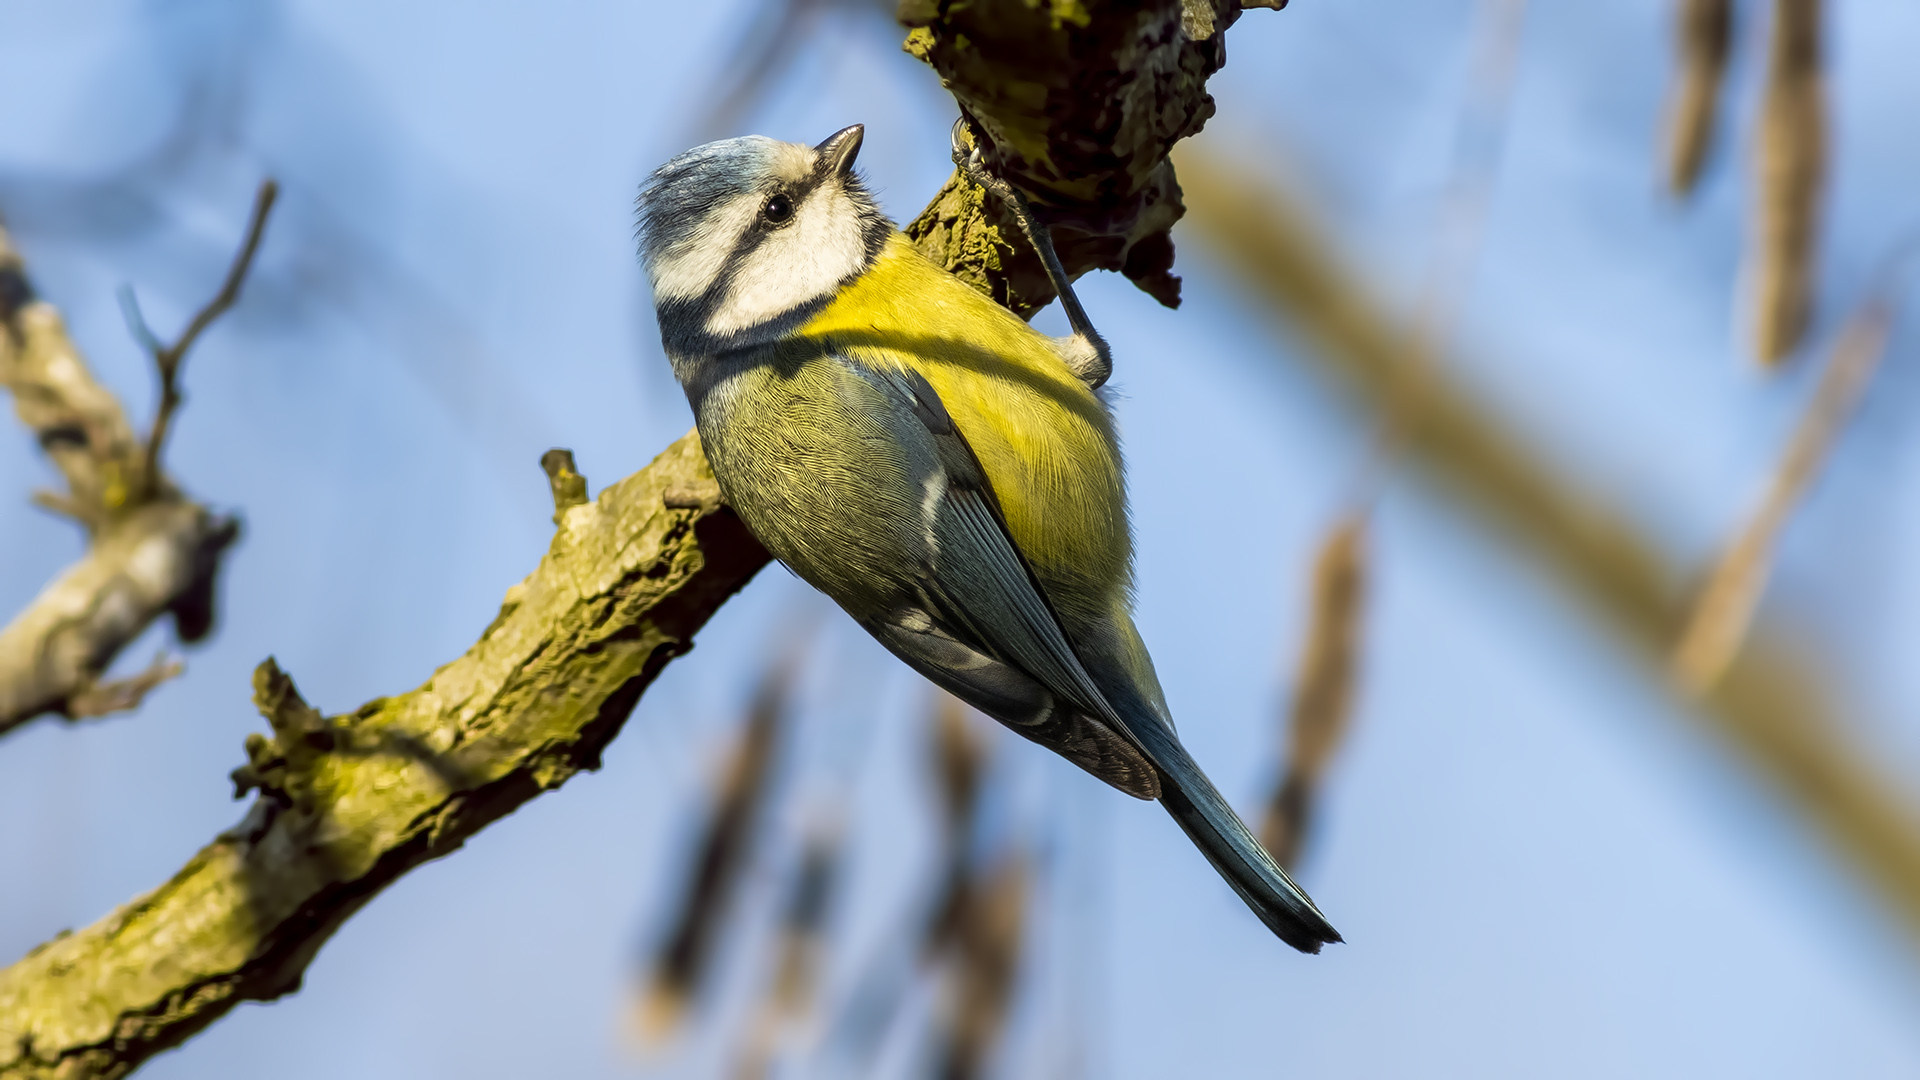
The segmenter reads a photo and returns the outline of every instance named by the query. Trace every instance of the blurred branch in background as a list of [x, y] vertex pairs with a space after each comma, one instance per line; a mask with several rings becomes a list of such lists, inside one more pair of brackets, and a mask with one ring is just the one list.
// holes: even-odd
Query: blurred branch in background
[[775, 942], [774, 966], [769, 984], [744, 1040], [744, 1049], [733, 1075], [740, 1080], [760, 1080], [769, 1075], [792, 1031], [815, 1010], [826, 961], [828, 919], [838, 888], [846, 838], [844, 826], [837, 815], [815, 823], [806, 837], [798, 862], [791, 876]]
[[[1450, 495], [1519, 542], [1665, 683], [1668, 655], [1688, 612], [1682, 573], [1622, 515], [1549, 467], [1548, 458], [1484, 406], [1441, 378], [1418, 337], [1403, 330], [1352, 278], [1284, 191], [1271, 182], [1188, 146], [1176, 153], [1197, 234], [1233, 271], [1234, 278], [1299, 331], [1311, 348], [1303, 349], [1378, 411], [1404, 381], [1417, 386], [1421, 409], [1407, 441], [1410, 458]], [[1880, 892], [1911, 932], [1920, 936], [1920, 813], [1862, 749], [1846, 740], [1849, 730], [1808, 659], [1787, 644], [1788, 634], [1763, 622], [1715, 691], [1697, 704], [1706, 725], [1785, 793]]]
[[262, 183], [245, 237], [218, 294], [197, 313], [175, 343], [163, 347], [146, 328], [129, 300], [130, 324], [152, 355], [162, 384], [159, 406], [145, 443], [137, 440], [118, 400], [92, 377], [51, 304], [36, 298], [9, 236], [0, 228], [0, 383], [13, 394], [15, 410], [67, 481], [66, 494], [36, 493], [35, 501], [78, 522], [88, 530], [89, 552], [45, 589], [0, 635], [0, 733], [50, 710], [71, 719], [134, 708], [151, 688], [182, 669], [162, 658], [132, 678], [102, 684], [101, 678], [119, 652], [164, 613], [172, 613], [180, 641], [194, 643], [210, 634], [215, 614], [214, 589], [222, 555], [238, 536], [239, 523], [189, 499], [162, 471], [160, 453], [180, 398], [177, 379], [180, 364], [198, 336], [236, 301], [261, 238], [276, 190], [272, 180]]
[[[1528, 0], [1478, 0], [1467, 80], [1455, 129], [1443, 203], [1437, 216], [1415, 325], [1436, 358], [1445, 353], [1471, 287], [1503, 154]], [[1414, 421], [1421, 403], [1413, 392], [1402, 393], [1396, 415], [1383, 422], [1391, 432], [1403, 420]]]
[[373, 700], [350, 714], [323, 718], [270, 663], [256, 677], [256, 699], [276, 734], [249, 738], [249, 764], [236, 772], [237, 789], [261, 788], [244, 821], [215, 839], [167, 883], [77, 933], [60, 936], [0, 973], [0, 1078], [118, 1078], [248, 1000], [268, 1000], [294, 991], [317, 950], [346, 919], [405, 872], [456, 849], [476, 831], [598, 761], [647, 687], [718, 607], [765, 565], [769, 556], [725, 508], [673, 509], [664, 504], [669, 489], [711, 489], [714, 483], [697, 438], [690, 433], [641, 471], [566, 512], [546, 557], [530, 576], [509, 590], [498, 616], [472, 648], [411, 693]]
[[923, 969], [941, 975], [943, 992], [936, 1034], [932, 1075], [938, 1080], [972, 1080], [983, 1072], [1011, 1009], [1023, 938], [1031, 874], [1027, 858], [1016, 851], [990, 861], [975, 853], [984, 814], [983, 784], [987, 747], [970, 719], [970, 708], [945, 692], [936, 693], [934, 750], [941, 794], [944, 867], [924, 925], [919, 953]]
[[1821, 0], [1775, 0], [1760, 115], [1751, 231], [1743, 274], [1746, 278], [1745, 303], [1750, 306], [1754, 349], [1763, 365], [1777, 366], [1799, 345], [1811, 320], [1815, 247], [1827, 156], [1826, 107], [1822, 68]]
[[1733, 540], [1707, 580], [1672, 656], [1673, 672], [1679, 685], [1696, 695], [1712, 690], [1741, 648], [1770, 572], [1773, 547], [1791, 512], [1816, 479], [1832, 447], [1861, 398], [1885, 351], [1896, 310], [1885, 278], [1844, 327], [1818, 385], [1760, 506]]
[[753, 828], [766, 801], [781, 728], [797, 667], [797, 641], [789, 641], [787, 654], [771, 664], [760, 681], [741, 732], [727, 754], [690, 872], [684, 876], [686, 889], [649, 968], [639, 1014], [641, 1033], [650, 1040], [661, 1040], [673, 1031], [706, 985], [713, 967], [719, 931], [753, 851]]
[[[829, 1075], [865, 1075], [894, 1024], [913, 978], [937, 967], [951, 953], [969, 918], [973, 837], [980, 827], [984, 806], [982, 791], [987, 749], [983, 738], [970, 723], [966, 706], [945, 692], [935, 692], [930, 761], [938, 792], [941, 857], [933, 886], [910, 907], [901, 931], [882, 940], [876, 952], [860, 967], [828, 1039]], [[917, 941], [917, 948], [897, 948], [899, 941]]]
[[1696, 185], [1714, 137], [1733, 33], [1733, 0], [1678, 0], [1675, 25], [1677, 69], [1669, 101], [1665, 152], [1667, 185], [1675, 196], [1688, 196]]
[[807, 41], [813, 38], [826, 16], [836, 10], [890, 16], [895, 8], [891, 0], [762, 0], [758, 14], [741, 20], [745, 29], [720, 67], [717, 84], [709, 93], [712, 104], [689, 125], [689, 142], [696, 143], [737, 135], [743, 118], [787, 72]]
[[1426, 346], [1418, 355], [1419, 363], [1397, 377], [1380, 412], [1352, 506], [1326, 530], [1314, 561], [1307, 638], [1295, 671], [1287, 756], [1261, 825], [1260, 840], [1283, 866], [1296, 866], [1325, 773], [1347, 732], [1357, 688], [1371, 546], [1372, 513], [1379, 487], [1403, 450], [1409, 431], [1421, 423], [1421, 387], [1430, 377], [1421, 365], [1435, 361], [1445, 350], [1470, 291], [1504, 147], [1528, 0], [1479, 0], [1467, 78], [1456, 123], [1444, 197], [1435, 220], [1414, 331]]

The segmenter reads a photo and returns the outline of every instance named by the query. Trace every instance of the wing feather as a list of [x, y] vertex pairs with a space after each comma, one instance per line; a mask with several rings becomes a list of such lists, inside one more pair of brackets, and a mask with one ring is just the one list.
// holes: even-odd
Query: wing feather
[[[926, 609], [916, 614], [960, 644], [1012, 671], [992, 671], [977, 663], [956, 671], [950, 661], [935, 681], [993, 713], [987, 702], [1005, 698], [1011, 675], [1022, 675], [1045, 700], [1045, 706], [1025, 715], [994, 713], [1025, 736], [1052, 748], [1124, 791], [1145, 798], [1159, 797], [1158, 776], [1123, 719], [1105, 697], [1075, 651], [1037, 576], [1015, 545], [983, 468], [931, 385], [911, 368], [862, 368], [925, 428], [944, 478], [937, 509], [940, 517], [934, 566], [927, 566], [918, 588]], [[937, 661], [928, 653], [945, 647], [926, 642], [926, 633], [899, 627], [878, 636], [898, 653], [919, 643], [911, 662], [924, 673]]]

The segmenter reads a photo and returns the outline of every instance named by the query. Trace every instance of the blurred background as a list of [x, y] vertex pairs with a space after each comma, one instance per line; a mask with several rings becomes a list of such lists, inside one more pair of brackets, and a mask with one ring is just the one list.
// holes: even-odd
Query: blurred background
[[[1774, 778], [1785, 767], [1670, 687], [1662, 658], [1524, 529], [1505, 525], [1455, 482], [1395, 469], [1373, 502], [1351, 719], [1316, 784], [1296, 870], [1349, 943], [1300, 957], [1263, 930], [1158, 808], [1129, 800], [980, 718], [943, 710], [928, 688], [784, 570], [765, 570], [646, 695], [604, 764], [388, 889], [325, 946], [296, 996], [243, 1008], [145, 1069], [146, 1077], [719, 1076], [1912, 1076], [1920, 1073], [1920, 906]], [[0, 742], [0, 962], [156, 886], [241, 812], [226, 782], [250, 730], [249, 671], [271, 653], [327, 712], [413, 687], [470, 645], [552, 536], [542, 451], [570, 446], [593, 491], [641, 467], [691, 424], [660, 350], [631, 234], [638, 183], [686, 145], [749, 131], [810, 143], [853, 121], [868, 125], [861, 167], [896, 220], [911, 219], [945, 180], [953, 100], [900, 43], [888, 4], [753, 0], [696, 4], [0, 1], [0, 209], [37, 285], [138, 424], [153, 411], [152, 363], [125, 330], [114, 293], [128, 283], [166, 334], [217, 287], [263, 176], [283, 189], [243, 299], [188, 360], [169, 466], [194, 495], [246, 522], [223, 579], [218, 630], [137, 713], [70, 726], [43, 718]], [[1664, 142], [1677, 60], [1669, 1], [1303, 0], [1235, 23], [1176, 238], [1185, 304], [1167, 311], [1114, 274], [1083, 278], [1081, 296], [1111, 342], [1139, 548], [1139, 618], [1189, 748], [1251, 821], [1280, 785], [1321, 546], [1361, 491], [1379, 407], [1229, 239], [1260, 234], [1212, 190], [1258, 190], [1262, 208], [1300, 216], [1383, 315], [1444, 337], [1432, 369], [1570, 497], [1609, 508], [1685, 581], [1701, 580], [1761, 500], [1844, 325], [1920, 212], [1920, 8], [1903, 0], [1850, 0], [1823, 13], [1829, 144], [1806, 339], [1775, 371], [1758, 366], [1740, 297], [1772, 3], [1737, 2], [1717, 130], [1690, 198], [1667, 191]], [[1876, 379], [1779, 538], [1758, 620], [1822, 689], [1817, 737], [1845, 748], [1920, 821], [1920, 491], [1915, 320], [1895, 318]], [[83, 549], [80, 531], [26, 501], [52, 474], [18, 425], [0, 440], [0, 611], [16, 612]], [[125, 652], [130, 671], [172, 640], [164, 627]]]

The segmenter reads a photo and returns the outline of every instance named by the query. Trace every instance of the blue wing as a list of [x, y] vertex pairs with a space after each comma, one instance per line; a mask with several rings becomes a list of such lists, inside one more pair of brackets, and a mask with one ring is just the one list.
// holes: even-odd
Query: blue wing
[[929, 384], [916, 371], [861, 368], [857, 370], [879, 387], [931, 437], [940, 488], [927, 503], [928, 558], [914, 589], [919, 605], [866, 620], [867, 629], [917, 671], [1025, 736], [1056, 751], [1118, 789], [1142, 799], [1160, 796], [1158, 775], [1075, 652], [1033, 572], [1011, 540], [986, 474]]
[[[915, 590], [921, 605], [865, 622], [871, 633], [929, 679], [1131, 795], [1159, 800], [1229, 884], [1272, 931], [1301, 951], [1318, 952], [1322, 943], [1342, 940], [1311, 900], [1266, 852], [1183, 747], [1162, 710], [1154, 708], [1137, 686], [1119, 686], [1110, 698], [1071, 643], [1042, 585], [1014, 544], [983, 468], [929, 383], [912, 369], [861, 368], [861, 374], [882, 388], [930, 436], [939, 473], [926, 504], [929, 559]], [[1104, 661], [1098, 666], [1111, 679], [1119, 676]]]

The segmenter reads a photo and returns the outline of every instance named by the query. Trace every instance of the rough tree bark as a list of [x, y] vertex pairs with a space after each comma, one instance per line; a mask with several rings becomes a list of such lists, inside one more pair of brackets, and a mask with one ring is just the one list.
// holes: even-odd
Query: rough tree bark
[[[972, 133], [980, 138], [986, 166], [1028, 195], [1036, 217], [1049, 227], [1063, 264], [1074, 277], [1094, 269], [1119, 271], [1166, 306], [1180, 303], [1170, 229], [1185, 211], [1168, 152], [1177, 140], [1196, 134], [1216, 110], [1205, 81], [1225, 63], [1224, 31], [1240, 14], [1235, 0], [1118, 4], [1082, 0], [955, 2], [951, 0], [902, 0], [899, 19], [910, 28], [905, 49], [932, 66], [957, 101]], [[1020, 315], [1029, 316], [1054, 298], [1043, 269], [1007, 212], [956, 172], [906, 231], [925, 254]]]
[[[251, 738], [236, 787], [260, 790], [245, 820], [201, 851], [171, 881], [82, 931], [49, 942], [0, 975], [0, 1078], [117, 1078], [212, 1023], [238, 1003], [291, 993], [318, 948], [353, 912], [408, 869], [455, 849], [467, 836], [582, 769], [591, 768], [651, 680], [719, 606], [766, 562], [767, 555], [719, 500], [697, 439], [690, 435], [591, 503], [573, 505], [570, 464], [550, 459], [561, 528], [540, 568], [509, 593], [500, 617], [473, 648], [414, 691], [329, 718], [309, 707], [270, 661], [256, 676], [256, 699], [276, 734]], [[1224, 61], [1219, 34], [1239, 13], [1233, 0], [1122, 4], [1069, 0], [919, 4], [908, 0], [909, 48], [930, 61], [988, 143], [986, 161], [1029, 195], [1055, 230], [1069, 272], [1117, 268], [1167, 304], [1178, 298], [1167, 231], [1182, 212], [1166, 151], [1212, 114], [1204, 79]], [[1033, 253], [1004, 240], [1019, 234], [999, 209], [951, 180], [910, 229], [923, 251], [1024, 315], [1051, 298]]]
[[693, 632], [769, 558], [719, 498], [696, 436], [688, 435], [639, 473], [604, 491], [596, 501], [567, 508], [549, 552], [532, 575], [509, 591], [498, 617], [471, 649], [412, 692], [369, 702], [350, 714], [325, 717], [305, 703], [270, 659], [255, 675], [255, 699], [275, 733], [248, 739], [248, 763], [235, 772], [236, 789], [260, 791], [244, 821], [209, 844], [167, 883], [82, 931], [45, 944], [0, 975], [0, 1077], [118, 1077], [203, 1028], [244, 1000], [267, 1000], [297, 989], [305, 967], [329, 936], [366, 901], [406, 871], [455, 849], [477, 830], [583, 769], [591, 769], [658, 671], [690, 647]]

